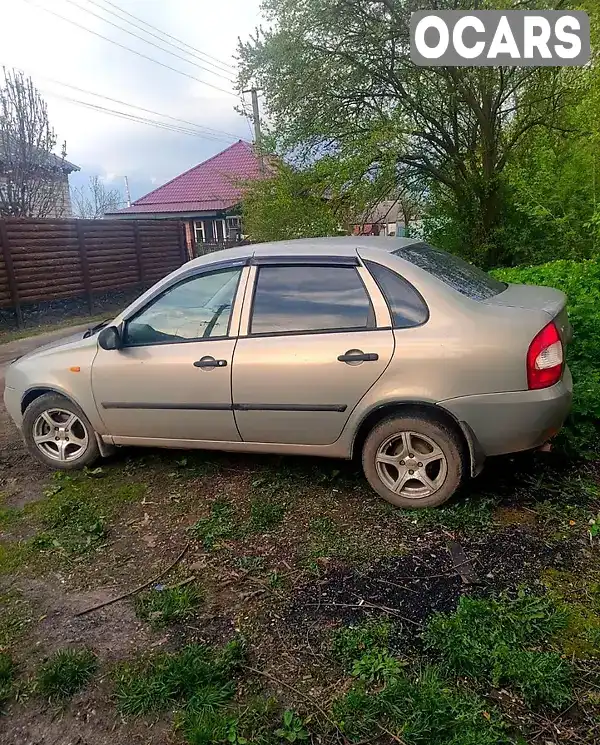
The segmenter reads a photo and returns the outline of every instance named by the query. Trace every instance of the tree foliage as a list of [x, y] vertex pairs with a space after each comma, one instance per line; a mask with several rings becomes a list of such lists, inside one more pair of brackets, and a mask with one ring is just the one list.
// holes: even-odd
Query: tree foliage
[[[514, 189], [507, 170], [526, 141], [539, 134], [565, 130], [565, 111], [579, 103], [586, 90], [588, 71], [577, 68], [520, 67], [418, 67], [410, 60], [409, 23], [412, 10], [428, 8], [480, 8], [499, 4], [467, 0], [383, 0], [377, 1], [349, 0], [264, 0], [262, 8], [269, 25], [239, 47], [242, 88], [251, 81], [261, 88], [280, 150], [296, 162], [311, 163], [323, 157], [352, 154], [363, 162], [364, 170], [355, 174], [354, 179], [381, 177], [385, 170], [389, 192], [409, 181], [419, 180], [438, 203], [438, 230], [447, 246], [487, 266], [509, 263], [514, 259], [504, 245], [504, 218]], [[518, 7], [547, 8], [563, 6], [562, 0], [519, 2]]]
[[60, 157], [54, 154], [57, 138], [49, 122], [46, 104], [30, 79], [17, 70], [10, 71], [4, 68], [4, 82], [0, 84], [0, 216], [37, 217], [62, 216], [66, 210], [65, 171], [66, 146], [63, 145]]

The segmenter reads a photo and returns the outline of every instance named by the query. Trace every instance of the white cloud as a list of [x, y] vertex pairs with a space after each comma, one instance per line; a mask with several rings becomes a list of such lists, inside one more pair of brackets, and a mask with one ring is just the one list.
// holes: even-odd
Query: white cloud
[[[141, 31], [108, 13], [117, 9], [102, 0], [55, 0], [4, 0], [0, 30], [0, 65], [25, 69], [47, 98], [50, 117], [60, 142], [67, 140], [68, 159], [82, 167], [82, 173], [74, 177], [76, 181], [98, 174], [117, 184], [129, 175], [133, 199], [233, 143], [232, 137], [221, 141], [193, 137], [118, 118], [62, 100], [60, 96], [158, 119], [154, 114], [133, 111], [117, 104], [57, 85], [52, 79], [156, 111], [230, 133], [238, 138], [250, 139], [249, 123], [234, 111], [235, 98], [141, 58], [46, 12], [45, 8], [148, 56], [219, 87], [233, 88], [228, 81], [156, 49], [89, 14], [83, 8], [143, 36]], [[202, 51], [234, 66], [237, 37], [247, 38], [259, 22], [258, 0], [224, 0], [220, 3], [191, 0], [109, 0], [117, 6]], [[168, 47], [178, 55], [184, 52]], [[158, 39], [145, 37], [159, 45]]]

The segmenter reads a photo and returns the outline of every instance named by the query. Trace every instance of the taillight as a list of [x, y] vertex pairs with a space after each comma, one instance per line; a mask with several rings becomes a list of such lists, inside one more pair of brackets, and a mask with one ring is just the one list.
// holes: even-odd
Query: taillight
[[529, 389], [539, 389], [551, 386], [560, 380], [563, 368], [563, 348], [559, 333], [554, 323], [552, 321], [538, 333], [531, 343], [527, 355], [527, 376]]

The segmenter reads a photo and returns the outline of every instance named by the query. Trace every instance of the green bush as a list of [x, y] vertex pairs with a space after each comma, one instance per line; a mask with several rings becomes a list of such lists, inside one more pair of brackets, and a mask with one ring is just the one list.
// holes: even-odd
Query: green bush
[[543, 285], [557, 288], [567, 294], [569, 317], [574, 330], [574, 338], [568, 350], [567, 358], [574, 380], [574, 394], [573, 411], [561, 438], [570, 452], [586, 455], [597, 454], [600, 446], [600, 260], [581, 261], [559, 260], [536, 266], [497, 270], [493, 272], [496, 277], [506, 282]]

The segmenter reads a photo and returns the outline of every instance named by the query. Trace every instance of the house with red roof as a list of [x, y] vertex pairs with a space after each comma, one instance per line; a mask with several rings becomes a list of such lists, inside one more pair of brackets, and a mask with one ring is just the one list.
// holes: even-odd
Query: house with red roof
[[242, 235], [241, 216], [242, 187], [244, 183], [261, 177], [260, 161], [251, 144], [240, 140], [218, 154], [199, 164], [137, 200], [130, 206], [113, 213], [106, 213], [112, 218], [179, 219], [185, 222], [188, 247], [193, 256], [193, 243], [197, 245], [200, 252], [240, 241]]

